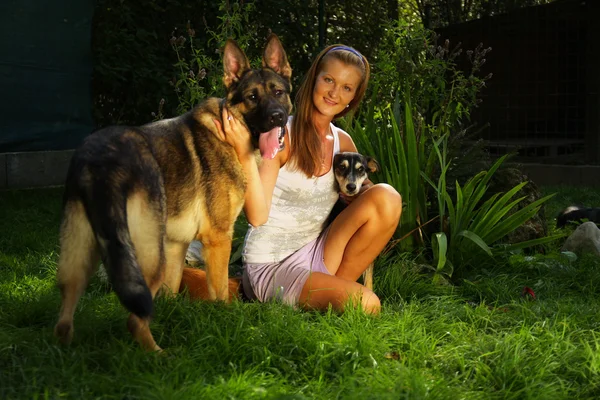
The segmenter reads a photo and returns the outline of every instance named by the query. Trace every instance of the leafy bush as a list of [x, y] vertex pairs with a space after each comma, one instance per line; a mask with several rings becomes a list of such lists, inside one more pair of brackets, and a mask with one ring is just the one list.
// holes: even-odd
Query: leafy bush
[[[428, 211], [426, 191], [427, 187], [421, 175], [421, 171], [431, 172], [433, 157], [426, 152], [428, 137], [417, 127], [413, 123], [412, 109], [409, 104], [403, 108], [404, 116], [396, 101], [395, 106], [378, 107], [374, 101], [369, 103], [364, 125], [359, 119], [351, 121], [347, 120], [343, 122], [344, 127], [353, 138], [359, 151], [373, 157], [379, 161], [384, 167], [371, 179], [376, 182], [385, 182], [390, 184], [402, 195], [404, 207], [399, 228], [395, 235], [396, 239], [407, 237], [399, 242], [402, 250], [410, 251], [423, 244], [420, 234], [412, 234], [419, 230], [420, 225], [427, 220]], [[401, 126], [397, 121], [405, 121]]]
[[[490, 246], [502, 244], [502, 239], [529, 220], [538, 213], [542, 205], [555, 195], [548, 195], [537, 200], [516, 211], [512, 212], [524, 199], [524, 197], [512, 199], [527, 182], [521, 183], [505, 193], [496, 193], [484, 201], [490, 179], [507, 157], [506, 155], [497, 160], [489, 170], [478, 173], [469, 180], [463, 188], [456, 181], [456, 197], [454, 201], [447, 191], [445, 183], [439, 182], [437, 186], [430, 182], [437, 192], [440, 202], [440, 212], [441, 218], [440, 231], [434, 235], [432, 247], [436, 271], [435, 280], [441, 280], [452, 276], [456, 265], [466, 269], [476, 266], [482, 255], [492, 256], [497, 253], [549, 243], [563, 236], [561, 235], [551, 236], [508, 245], [499, 245], [494, 249]], [[443, 152], [439, 148], [439, 141], [435, 146], [440, 164], [444, 163]], [[448, 218], [446, 225], [444, 216], [447, 212]], [[445, 180], [444, 174], [441, 174], [440, 180]]]
[[450, 52], [448, 41], [442, 46], [436, 46], [437, 37], [434, 32], [399, 22], [391, 24], [379, 48], [374, 66], [370, 100], [363, 107], [363, 112], [354, 118], [349, 118], [341, 123], [355, 140], [359, 150], [378, 159], [384, 167], [376, 179], [390, 183], [402, 194], [405, 206], [396, 239], [407, 238], [400, 244], [400, 249], [409, 250], [424, 244], [424, 234], [421, 229], [423, 225], [428, 223], [430, 210], [436, 208], [436, 198], [424, 179], [437, 180], [442, 171], [438, 168], [433, 147], [434, 140], [443, 138], [445, 157], [454, 162], [451, 170], [449, 163], [444, 174], [462, 169], [457, 164], [481, 166], [474, 159], [486, 157], [482, 152], [466, 152], [473, 156], [469, 158], [457, 158], [458, 152], [465, 153], [462, 143], [469, 128], [470, 111], [478, 102], [477, 95], [491, 76], [479, 78], [476, 74], [483, 61], [484, 51], [468, 52], [471, 56], [475, 54], [472, 71], [467, 75], [456, 67], [454, 60], [461, 52], [460, 47]]
[[[161, 99], [165, 97], [164, 113], [173, 114], [178, 99], [169, 83], [176, 60], [168, 40], [173, 36], [179, 36], [177, 27], [185, 26], [185, 21], [193, 21], [199, 24], [205, 21], [216, 21], [219, 5], [212, 2], [188, 2], [177, 0], [153, 0], [145, 1], [99, 0], [96, 4], [92, 29], [93, 74], [92, 78], [93, 114], [97, 126], [105, 126], [111, 124], [139, 124], [149, 122]], [[207, 44], [204, 37], [202, 47]]]
[[[492, 76], [479, 77], [480, 68], [485, 62], [485, 56], [492, 49], [481, 46], [466, 53], [472, 69], [464, 71], [457, 67], [456, 60], [463, 52], [460, 42], [451, 48], [448, 40], [438, 45], [439, 35], [418, 25], [410, 25], [400, 20], [389, 24], [377, 50], [376, 62], [373, 67], [373, 80], [379, 92], [377, 98], [380, 103], [389, 103], [399, 94], [405, 98], [410, 98], [415, 111], [424, 117], [426, 123], [432, 125], [441, 119], [440, 110], [443, 110], [445, 123], [456, 132], [469, 121], [471, 111], [481, 100], [477, 97], [487, 81]], [[429, 129], [433, 132], [437, 129]]]
[[[365, 126], [358, 120], [344, 122], [356, 142], [359, 151], [372, 155], [384, 165], [381, 172], [374, 176], [374, 181], [385, 181], [395, 187], [403, 196], [404, 208], [400, 225], [392, 245], [398, 243], [399, 251], [415, 251], [431, 244], [430, 262], [434, 265], [434, 281], [444, 281], [452, 276], [456, 267], [466, 270], [475, 267], [483, 255], [492, 256], [498, 253], [548, 243], [558, 239], [560, 235], [506, 245], [501, 242], [509, 234], [536, 215], [542, 205], [553, 196], [549, 195], [516, 210], [525, 197], [513, 198], [527, 182], [520, 183], [506, 193], [487, 194], [490, 180], [508, 156], [498, 159], [491, 167], [472, 176], [463, 187], [457, 181], [455, 191], [448, 191], [447, 174], [453, 161], [448, 156], [450, 130], [444, 122], [444, 110], [440, 110], [441, 122], [436, 128], [437, 132], [431, 133], [432, 126], [424, 124], [422, 118], [413, 114], [413, 108], [408, 100], [402, 108], [397, 103], [382, 110], [371, 104], [367, 112]], [[430, 238], [423, 226], [436, 220], [440, 227]], [[379, 113], [379, 119], [388, 123], [375, 122], [374, 113]], [[427, 187], [431, 185], [433, 196], [428, 196]], [[437, 203], [437, 209], [429, 208], [433, 203]], [[438, 173], [433, 174], [435, 161]], [[403, 108], [403, 118], [398, 112]]]
[[[400, 20], [389, 24], [379, 46], [373, 69], [372, 101], [383, 108], [388, 104], [395, 103], [395, 117], [402, 113], [397, 109], [408, 101], [411, 105], [418, 136], [422, 134], [438, 138], [447, 133], [447, 158], [453, 162], [448, 171], [448, 177], [462, 182], [482, 169], [488, 167], [490, 162], [481, 140], [475, 140], [476, 135], [487, 126], [471, 119], [471, 111], [481, 102], [480, 95], [491, 75], [480, 77], [481, 68], [490, 49], [480, 45], [475, 49], [464, 51], [459, 43], [452, 46], [448, 40], [444, 40], [443, 44], [437, 44], [441, 39], [439, 35], [418, 25], [410, 25]], [[436, 181], [440, 169], [433, 169], [429, 172]], [[468, 70], [461, 69], [457, 64], [471, 66]], [[430, 142], [425, 152], [434, 152]], [[382, 126], [389, 123], [384, 119], [379, 121]], [[370, 113], [378, 119], [381, 113]], [[403, 118], [397, 119], [398, 123], [403, 123]]]
[[[222, 97], [224, 93], [222, 82], [223, 71], [221, 50], [228, 38], [234, 38], [238, 44], [247, 54], [250, 59], [254, 56], [256, 65], [260, 58], [256, 51], [264, 45], [257, 43], [257, 33], [247, 27], [254, 27], [249, 19], [254, 7], [252, 2], [244, 5], [237, 3], [230, 5], [228, 1], [222, 1], [219, 7], [220, 14], [219, 18], [220, 23], [215, 32], [207, 28], [206, 33], [209, 39], [203, 38], [208, 45], [216, 50], [208, 55], [196, 36], [196, 32], [188, 22], [187, 29], [187, 39], [183, 36], [171, 36], [170, 43], [177, 57], [175, 65], [176, 76], [171, 81], [178, 99], [175, 113], [178, 115], [188, 111], [204, 99], [210, 96]], [[162, 118], [159, 112], [158, 118]]]

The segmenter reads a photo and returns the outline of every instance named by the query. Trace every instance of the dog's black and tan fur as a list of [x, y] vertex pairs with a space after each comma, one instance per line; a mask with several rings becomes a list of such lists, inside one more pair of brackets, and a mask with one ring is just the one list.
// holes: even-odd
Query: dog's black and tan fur
[[597, 224], [600, 224], [600, 208], [593, 208], [578, 206], [569, 206], [560, 212], [557, 216], [557, 228], [564, 228], [568, 223], [577, 222], [581, 223], [582, 221], [586, 219]]
[[[332, 166], [338, 187], [340, 192], [348, 196], [353, 196], [359, 193], [363, 183], [368, 177], [368, 173], [376, 173], [380, 168], [378, 163], [374, 158], [355, 152], [340, 152], [335, 155]], [[341, 199], [337, 201], [328, 218], [328, 224], [332, 222], [346, 206], [346, 203]]]
[[190, 242], [195, 239], [202, 241], [210, 296], [214, 299], [228, 300], [228, 264], [234, 223], [244, 204], [245, 180], [242, 168], [233, 148], [218, 137], [213, 119], [221, 120], [223, 106], [247, 125], [256, 145], [260, 134], [281, 127], [278, 143], [283, 144], [283, 128], [291, 111], [291, 70], [284, 50], [277, 36], [271, 35], [264, 50], [262, 69], [252, 69], [243, 51], [232, 41], [228, 41], [223, 52], [224, 78], [227, 94], [225, 99], [209, 98], [182, 116], [137, 127], [108, 127], [89, 136], [73, 156], [67, 177], [60, 237], [61, 250], [58, 271], [58, 282], [62, 296], [62, 305], [55, 333], [63, 343], [69, 343], [73, 335], [73, 316], [77, 303], [100, 260], [105, 264], [112, 287], [122, 303], [131, 313], [128, 322], [129, 330], [142, 347], [149, 350], [160, 350], [149, 328], [154, 296], [163, 286], [172, 293], [178, 293], [186, 251]]
[[368, 173], [374, 173], [380, 169], [378, 162], [374, 158], [354, 152], [340, 152], [335, 155], [333, 162], [334, 173], [341, 192], [349, 196], [354, 196], [359, 192], [363, 182], [368, 178]]

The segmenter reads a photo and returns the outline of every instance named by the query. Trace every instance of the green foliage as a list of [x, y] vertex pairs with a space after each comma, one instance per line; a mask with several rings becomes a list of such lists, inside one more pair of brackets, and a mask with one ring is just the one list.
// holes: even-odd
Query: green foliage
[[[481, 256], [486, 255], [492, 257], [496, 253], [529, 247], [552, 242], [563, 236], [561, 234], [508, 245], [502, 245], [502, 239], [536, 215], [543, 203], [552, 198], [553, 194], [545, 196], [533, 202], [514, 212], [515, 208], [523, 201], [524, 197], [512, 199], [527, 182], [521, 183], [505, 193], [496, 193], [484, 201], [490, 180], [507, 156], [503, 156], [496, 161], [489, 170], [481, 172], [470, 179], [463, 188], [456, 182], [456, 197], [454, 201], [441, 184], [435, 188], [442, 199], [440, 209], [445, 208], [448, 214], [448, 229], [444, 231], [444, 227], [442, 223], [442, 231], [435, 235], [436, 239], [433, 249], [435, 258], [438, 262], [436, 266], [437, 279], [442, 279], [442, 274], [450, 278], [458, 265], [463, 270], [475, 267], [482, 262]], [[501, 244], [494, 249], [491, 246]], [[446, 212], [441, 210], [442, 216]]]
[[[427, 206], [426, 187], [421, 176], [421, 171], [427, 171], [430, 157], [425, 150], [428, 137], [415, 129], [413, 122], [412, 108], [409, 103], [401, 109], [396, 101], [396, 106], [383, 108], [377, 107], [375, 101], [371, 101], [368, 105], [368, 111], [364, 119], [364, 125], [358, 119], [343, 121], [344, 127], [353, 138], [359, 151], [377, 159], [384, 167], [371, 178], [374, 182], [385, 182], [391, 185], [403, 196], [403, 211], [399, 228], [395, 235], [396, 239], [407, 236], [406, 240], [399, 241], [402, 250], [410, 251], [423, 244], [422, 240], [416, 231], [421, 223], [427, 221]], [[405, 121], [401, 126], [397, 121]]]
[[473, 1], [424, 0], [409, 0], [413, 8], [417, 8], [424, 25], [430, 28], [436, 28], [464, 22], [489, 16], [497, 15], [513, 11], [521, 8], [545, 4], [549, 3], [557, 0], [495, 0]]
[[442, 44], [438, 44], [440, 38], [435, 32], [416, 26], [397, 21], [389, 25], [378, 47], [376, 61], [373, 67], [373, 81], [378, 92], [377, 101], [381, 103], [388, 103], [400, 93], [405, 97], [410, 98], [415, 111], [425, 119], [425, 123], [433, 126], [432, 132], [439, 130], [436, 124], [443, 117], [444, 123], [456, 133], [469, 121], [471, 111], [481, 101], [478, 97], [487, 80], [491, 79], [491, 75], [483, 77], [478, 76], [481, 67], [485, 62], [485, 56], [492, 49], [485, 49], [481, 46], [466, 52], [471, 68], [467, 72], [458, 68], [456, 62], [463, 52], [459, 44], [451, 48], [448, 39]]
[[[500, 245], [505, 237], [537, 214], [542, 204], [553, 196], [546, 196], [517, 210], [524, 197], [512, 199], [527, 182], [521, 183], [505, 193], [487, 194], [489, 181], [507, 157], [499, 158], [489, 169], [475, 174], [463, 186], [457, 181], [455, 191], [449, 192], [447, 182], [447, 174], [453, 162], [448, 156], [448, 139], [451, 134], [451, 126], [448, 122], [452, 115], [443, 108], [436, 111], [435, 124], [425, 124], [422, 119], [412, 113], [411, 103], [407, 101], [402, 108], [397, 103], [383, 110], [370, 103], [364, 126], [356, 120], [352, 123], [346, 122], [346, 127], [354, 138], [359, 151], [372, 155], [386, 167], [374, 177], [374, 181], [384, 181], [395, 187], [403, 196], [404, 207], [400, 226], [396, 236], [401, 251], [412, 251], [431, 243], [431, 254], [435, 272], [434, 281], [444, 281], [459, 268], [463, 272], [477, 266], [482, 260], [483, 255], [490, 257], [495, 254], [556, 241], [559, 235], [508, 245]], [[427, 205], [436, 204], [439, 230], [429, 238], [422, 228], [425, 222], [431, 221]], [[432, 202], [428, 195], [428, 184], [432, 190], [436, 201]], [[436, 159], [438, 163], [437, 172], [433, 173]], [[404, 118], [398, 112], [402, 109]]]
[[[491, 75], [479, 77], [480, 70], [490, 49], [477, 48], [463, 52], [459, 45], [452, 49], [448, 41], [438, 46], [439, 37], [435, 33], [418, 26], [411, 26], [400, 21], [389, 26], [379, 46], [376, 61], [374, 65], [370, 100], [357, 117], [367, 124], [366, 120], [371, 118], [378, 129], [366, 132], [374, 135], [385, 134], [380, 127], [392, 125], [388, 117], [383, 111], [390, 103], [401, 132], [405, 130], [405, 119], [400, 110], [406, 102], [410, 104], [417, 141], [424, 143], [422, 152], [429, 155], [422, 172], [433, 181], [437, 181], [443, 169], [436, 166], [433, 141], [444, 136], [446, 178], [457, 179], [462, 182], [488, 166], [488, 156], [479, 140], [470, 145], [465, 142], [477, 133], [476, 122], [471, 120], [471, 112], [481, 100], [480, 95]], [[461, 70], [457, 65], [462, 56], [468, 59], [470, 67], [468, 71]], [[427, 203], [430, 208], [437, 208], [435, 194], [429, 193]], [[421, 215], [423, 224], [428, 220]], [[424, 191], [430, 192], [427, 186]]]
[[[221, 50], [228, 38], [234, 38], [238, 44], [247, 53], [248, 57], [257, 56], [255, 49], [262, 48], [256, 43], [257, 32], [250, 29], [254, 27], [249, 18], [254, 9], [254, 5], [250, 2], [243, 5], [237, 2], [230, 5], [229, 1], [225, 0], [219, 5], [220, 23], [215, 31], [206, 28], [207, 41], [208, 45], [216, 50], [211, 54], [207, 54], [206, 49], [198, 46], [200, 43], [196, 37], [196, 32], [188, 22], [187, 29], [187, 38], [171, 36], [170, 43], [177, 57], [177, 61], [174, 66], [177, 74], [171, 82], [174, 88], [178, 100], [175, 112], [178, 115], [188, 111], [204, 99], [210, 96], [222, 97], [224, 93], [222, 81], [223, 71]], [[162, 119], [162, 114], [157, 116]], [[248, 50], [250, 46], [253, 51]]]
[[[143, 1], [99, 0], [96, 4], [92, 29], [93, 74], [92, 79], [93, 103], [93, 116], [98, 126], [105, 126], [111, 124], [141, 124], [150, 121], [161, 99], [165, 98], [164, 113], [171, 116], [177, 102], [177, 98], [170, 85], [172, 66], [176, 61], [169, 44], [170, 37], [179, 36], [177, 27], [185, 26], [186, 21], [193, 21], [199, 24], [203, 21], [215, 21], [219, 7], [212, 2], [188, 2], [177, 0], [155, 0]], [[202, 48], [208, 44], [204, 38]]]
[[[445, 189], [447, 175], [453, 159], [455, 170], [461, 161], [457, 156], [462, 149], [460, 142], [465, 136], [465, 124], [478, 100], [477, 96], [488, 77], [482, 79], [475, 75], [482, 62], [482, 51], [469, 52], [470, 56], [476, 54], [472, 70], [468, 76], [457, 68], [454, 59], [460, 54], [460, 50], [449, 52], [447, 41], [443, 47], [427, 44], [436, 36], [431, 32], [399, 23], [390, 29], [382, 42], [374, 69], [374, 74], [371, 97], [363, 107], [364, 111], [353, 120], [349, 118], [341, 124], [353, 137], [359, 150], [376, 158], [385, 166], [375, 179], [389, 183], [401, 193], [405, 206], [396, 239], [407, 237], [400, 245], [402, 250], [412, 250], [424, 244], [422, 226], [430, 221], [429, 215], [432, 202], [427, 181], [438, 181], [437, 194], [438, 216], [440, 223], [444, 222], [444, 199], [441, 195]], [[436, 154], [443, 159], [440, 168], [436, 168]], [[439, 154], [438, 145], [443, 142], [443, 154]]]

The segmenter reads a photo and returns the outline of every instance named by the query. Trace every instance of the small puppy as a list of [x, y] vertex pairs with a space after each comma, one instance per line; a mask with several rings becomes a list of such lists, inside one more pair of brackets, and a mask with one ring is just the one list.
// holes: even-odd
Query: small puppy
[[584, 219], [600, 224], [600, 208], [589, 208], [577, 206], [569, 206], [560, 212], [557, 217], [557, 228], [563, 228], [567, 223], [572, 222], [580, 222]]
[[368, 178], [368, 173], [374, 173], [380, 169], [378, 162], [371, 157], [362, 155], [355, 152], [342, 152], [335, 155], [333, 162], [334, 173], [341, 192], [348, 196], [354, 196], [359, 192], [363, 182]]
[[[354, 152], [342, 152], [335, 155], [333, 161], [333, 169], [337, 184], [340, 192], [347, 196], [354, 196], [358, 194], [364, 181], [368, 178], [368, 172], [373, 173], [380, 170], [379, 164], [374, 158]], [[347, 204], [341, 197], [335, 205], [328, 219], [327, 224], [331, 223], [347, 205]]]

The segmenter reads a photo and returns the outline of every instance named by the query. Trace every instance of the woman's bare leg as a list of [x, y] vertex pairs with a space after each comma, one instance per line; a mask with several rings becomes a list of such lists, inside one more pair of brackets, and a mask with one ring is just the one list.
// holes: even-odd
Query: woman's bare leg
[[317, 272], [312, 272], [302, 290], [299, 300], [299, 304], [306, 309], [311, 309], [326, 310], [331, 304], [334, 310], [342, 312], [348, 304], [356, 305], [360, 304], [365, 312], [371, 314], [378, 314], [380, 310], [380, 301], [376, 294], [370, 290], [356, 282], [350, 281], [326, 274]]
[[386, 184], [377, 184], [370, 188], [354, 201], [333, 221], [325, 243], [324, 256], [324, 261], [329, 271], [337, 277], [355, 282], [374, 259], [379, 255], [394, 233], [400, 219], [402, 208], [402, 198], [394, 188]]

